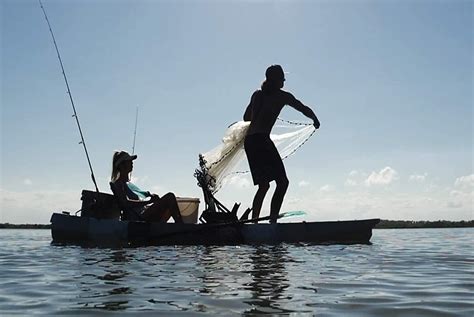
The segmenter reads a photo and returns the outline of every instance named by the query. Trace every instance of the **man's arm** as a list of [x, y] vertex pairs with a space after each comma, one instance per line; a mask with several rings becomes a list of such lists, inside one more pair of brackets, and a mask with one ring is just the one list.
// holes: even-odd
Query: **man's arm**
[[300, 112], [307, 117], [313, 120], [313, 123], [316, 129], [318, 129], [320, 125], [320, 123], [316, 115], [311, 108], [310, 108], [294, 97], [291, 93], [287, 93], [287, 104]]

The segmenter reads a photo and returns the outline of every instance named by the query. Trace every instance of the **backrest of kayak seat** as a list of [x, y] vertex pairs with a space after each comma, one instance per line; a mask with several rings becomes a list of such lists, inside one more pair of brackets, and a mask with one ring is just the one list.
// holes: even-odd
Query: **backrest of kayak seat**
[[82, 217], [91, 217], [99, 219], [120, 219], [121, 210], [118, 205], [115, 197], [111, 194], [87, 190], [83, 190], [81, 198], [82, 201], [81, 214]]

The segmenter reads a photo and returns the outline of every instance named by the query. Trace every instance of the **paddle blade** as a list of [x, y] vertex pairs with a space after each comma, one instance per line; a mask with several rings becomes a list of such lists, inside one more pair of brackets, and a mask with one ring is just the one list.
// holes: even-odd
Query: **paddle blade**
[[306, 212], [302, 211], [290, 211], [288, 212], [280, 213], [279, 218], [284, 218], [298, 216], [302, 216], [306, 215]]

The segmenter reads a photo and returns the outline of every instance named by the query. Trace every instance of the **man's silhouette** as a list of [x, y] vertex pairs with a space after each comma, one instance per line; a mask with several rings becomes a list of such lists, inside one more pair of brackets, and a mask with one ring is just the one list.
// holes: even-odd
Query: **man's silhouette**
[[251, 121], [245, 140], [244, 145], [248, 160], [254, 184], [259, 186], [253, 201], [252, 208], [253, 209], [252, 218], [258, 218], [266, 194], [270, 186], [269, 184], [272, 180], [276, 182], [276, 188], [272, 198], [270, 214], [271, 218], [270, 222], [274, 223], [277, 221], [281, 206], [289, 184], [285, 169], [281, 158], [274, 144], [270, 138], [270, 133], [280, 112], [285, 105], [289, 105], [299, 111], [306, 116], [313, 120], [315, 129], [318, 129], [320, 125], [318, 118], [312, 110], [297, 99], [290, 93], [282, 90], [284, 84], [285, 78], [283, 70], [280, 65], [273, 65], [268, 67], [265, 74], [266, 80], [261, 84], [261, 89], [254, 92], [251, 97], [250, 103], [245, 111], [244, 118], [245, 121]]

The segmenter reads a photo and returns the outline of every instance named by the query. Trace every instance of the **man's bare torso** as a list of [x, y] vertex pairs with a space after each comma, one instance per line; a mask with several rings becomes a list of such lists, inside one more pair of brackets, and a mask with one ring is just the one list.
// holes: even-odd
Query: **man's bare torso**
[[247, 135], [258, 134], [256, 133], [270, 134], [273, 126], [282, 109], [288, 102], [291, 94], [281, 90], [275, 92], [271, 94], [264, 94], [261, 90], [257, 90], [252, 96], [248, 111], [250, 111], [248, 118], [251, 122]]

